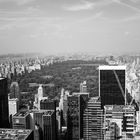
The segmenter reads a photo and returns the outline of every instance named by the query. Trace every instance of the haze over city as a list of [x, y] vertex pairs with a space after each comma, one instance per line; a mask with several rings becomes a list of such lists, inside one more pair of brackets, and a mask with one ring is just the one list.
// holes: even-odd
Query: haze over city
[[48, 1], [40, 0], [0, 0], [0, 47], [1, 49], [0, 54], [11, 53], [41, 52], [46, 53], [52, 53], [85, 52], [115, 53], [136, 52], [140, 51], [139, 47], [140, 39], [140, 1], [138, 0], [58, 0], [46, 0]]

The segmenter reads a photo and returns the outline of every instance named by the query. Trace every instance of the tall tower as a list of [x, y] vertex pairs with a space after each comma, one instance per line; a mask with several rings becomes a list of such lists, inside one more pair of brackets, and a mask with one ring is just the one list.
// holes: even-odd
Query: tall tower
[[38, 134], [36, 132], [34, 135], [35, 140], [38, 140], [38, 138], [39, 137], [39, 138], [39, 140], [52, 140], [56, 140], [57, 136], [56, 127], [56, 115], [55, 111], [51, 110], [39, 110], [35, 112], [34, 113], [34, 119], [35, 125], [35, 129], [37, 128], [38, 130], [39, 136], [38, 137]]
[[104, 139], [103, 134], [103, 110], [101, 108], [101, 103], [99, 97], [94, 97], [90, 99], [87, 104], [87, 107], [84, 112], [83, 123], [83, 130], [84, 140], [102, 140]]
[[39, 99], [43, 97], [43, 88], [41, 84], [40, 83], [38, 90], [38, 97]]
[[43, 123], [43, 140], [56, 140], [56, 127], [55, 129], [56, 123], [56, 116], [54, 111], [49, 111], [49, 110], [45, 112], [44, 113], [42, 117]]
[[81, 95], [75, 95], [73, 96], [69, 96], [68, 99], [68, 107], [67, 122], [68, 136], [68, 140], [78, 140], [82, 138], [83, 138], [83, 119], [84, 101]]
[[35, 95], [35, 99], [34, 106], [39, 109], [40, 109], [40, 101], [44, 99], [48, 99], [48, 97], [43, 97], [43, 93], [44, 95], [42, 84], [40, 84], [38, 89], [38, 93], [36, 94]]
[[1, 113], [0, 118], [0, 128], [8, 128], [9, 126], [9, 118], [8, 103], [8, 93], [7, 89], [8, 91], [7, 83], [7, 79], [5, 78], [0, 78], [0, 115]]
[[99, 96], [101, 97], [101, 101], [102, 109], [104, 105], [115, 105], [113, 104], [120, 105], [125, 105], [126, 103], [126, 66], [99, 66]]
[[86, 94], [87, 90], [87, 85], [85, 80], [84, 82], [80, 83], [80, 91], [81, 93], [85, 92]]

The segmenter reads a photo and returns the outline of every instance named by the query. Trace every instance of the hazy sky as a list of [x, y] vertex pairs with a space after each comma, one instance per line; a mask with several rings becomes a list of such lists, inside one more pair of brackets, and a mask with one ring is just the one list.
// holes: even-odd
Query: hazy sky
[[0, 53], [39, 52], [47, 53], [82, 52], [93, 52], [110, 53], [133, 52], [140, 52], [140, 0], [0, 0]]

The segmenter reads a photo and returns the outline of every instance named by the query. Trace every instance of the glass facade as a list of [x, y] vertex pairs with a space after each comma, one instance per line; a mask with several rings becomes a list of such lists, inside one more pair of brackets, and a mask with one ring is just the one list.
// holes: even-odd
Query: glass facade
[[[100, 91], [101, 101], [102, 109], [104, 105], [124, 105], [125, 103], [125, 98], [124, 100], [125, 94], [125, 70], [100, 70]], [[121, 88], [120, 86], [121, 84]], [[123, 90], [123, 94], [122, 92]]]

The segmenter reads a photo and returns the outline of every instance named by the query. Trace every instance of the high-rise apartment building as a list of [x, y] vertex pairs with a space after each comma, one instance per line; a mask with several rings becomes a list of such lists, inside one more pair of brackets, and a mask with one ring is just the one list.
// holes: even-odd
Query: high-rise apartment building
[[99, 98], [100, 97], [94, 97], [92, 98], [88, 101], [87, 106], [84, 112], [83, 123], [84, 123], [83, 126], [83, 130], [84, 140], [104, 140], [103, 129], [103, 118], [104, 120], [103, 114], [103, 110], [101, 108], [101, 102]]
[[0, 118], [0, 128], [9, 128], [9, 112], [8, 109], [9, 111], [8, 106], [8, 92], [7, 79], [5, 78], [0, 78], [0, 115], [1, 113]]
[[102, 109], [104, 105], [125, 105], [126, 103], [125, 85], [126, 81], [126, 66], [99, 66], [99, 96], [101, 97], [101, 101]]

